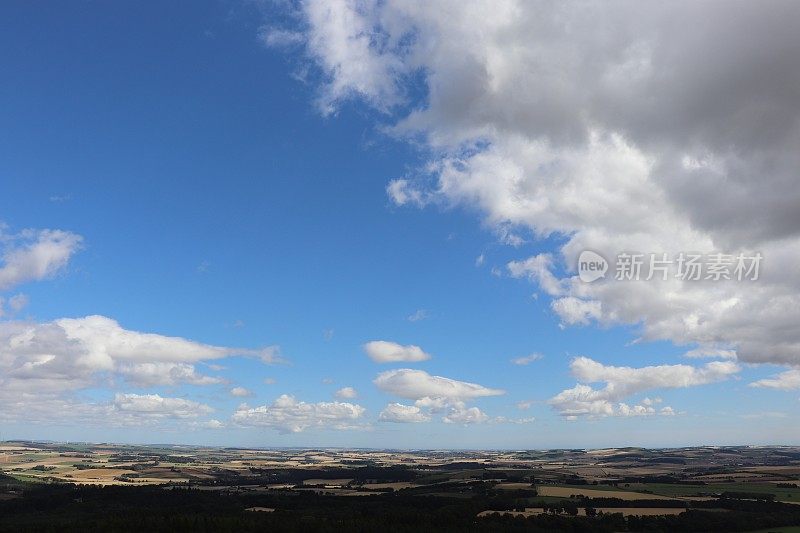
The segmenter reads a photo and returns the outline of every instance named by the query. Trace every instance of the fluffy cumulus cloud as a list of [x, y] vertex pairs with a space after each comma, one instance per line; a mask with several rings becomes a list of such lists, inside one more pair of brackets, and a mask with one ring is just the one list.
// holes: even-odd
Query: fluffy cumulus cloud
[[[415, 401], [415, 405], [390, 404], [381, 414], [380, 419], [389, 421], [420, 422], [430, 420], [430, 414], [442, 414], [442, 420], [447, 423], [469, 424], [489, 421], [489, 416], [476, 407], [467, 407], [465, 401], [485, 397], [501, 395], [506, 393], [502, 390], [485, 387], [479, 384], [455, 380], [444, 377], [431, 375], [424, 371], [411, 369], [399, 369], [380, 373], [373, 382], [381, 390], [392, 395]], [[403, 417], [412, 419], [399, 420]]]
[[0, 252], [2, 259], [0, 266], [0, 290], [7, 290], [15, 286], [26, 282], [44, 279], [53, 276], [65, 267], [73, 255], [80, 247], [82, 240], [81, 236], [67, 231], [59, 230], [25, 230], [18, 234], [7, 233], [5, 226], [0, 226]]
[[447, 413], [442, 419], [445, 423], [460, 424], [467, 424], [482, 423], [489, 420], [489, 416], [476, 407], [468, 407], [462, 402], [457, 402], [451, 404]]
[[[192, 419], [192, 427], [203, 427], [214, 422], [195, 420], [213, 411], [210, 406], [185, 398], [166, 397], [156, 394], [116, 393], [112, 400], [102, 401], [83, 397], [83, 390], [90, 388], [115, 390], [121, 385], [144, 388], [157, 386], [210, 385], [223, 383], [224, 379], [200, 373], [195, 364], [237, 355], [257, 358], [269, 364], [281, 361], [278, 347], [272, 346], [258, 350], [209, 345], [182, 338], [128, 330], [111, 318], [95, 315], [81, 318], [64, 318], [42, 323], [9, 319], [0, 323], [0, 420], [35, 423], [66, 423], [77, 420], [89, 423], [120, 425], [143, 424], [171, 424]], [[12, 235], [0, 224], [0, 292], [26, 282], [45, 279], [63, 270], [83, 242], [80, 236], [64, 230], [26, 230]], [[21, 293], [10, 297], [0, 297], [0, 316], [9, 316], [21, 311], [27, 303], [27, 296]], [[240, 395], [246, 389], [234, 388], [231, 394]]]
[[203, 384], [219, 383], [220, 379], [199, 374], [194, 366], [196, 362], [238, 355], [265, 357], [262, 350], [237, 349], [204, 344], [178, 337], [173, 337], [124, 329], [114, 320], [100, 315], [74, 319], [60, 319], [46, 323], [33, 323], [17, 321], [0, 323], [0, 384], [6, 391], [34, 388], [41, 391], [72, 390], [86, 387], [94, 383], [105, 374], [118, 374], [133, 384], [141, 386], [172, 385], [180, 383]]
[[382, 411], [379, 415], [379, 421], [402, 423], [410, 423], [425, 422], [429, 421], [431, 417], [423, 411], [420, 407], [412, 405], [406, 405], [398, 403], [389, 403]]
[[401, 345], [397, 343], [388, 341], [379, 340], [365, 343], [363, 346], [365, 352], [373, 361], [381, 363], [396, 362], [415, 362], [427, 360], [431, 358], [429, 354], [423, 351], [419, 346], [413, 345]]
[[249, 397], [254, 395], [254, 393], [245, 387], [238, 386], [234, 387], [229, 391], [232, 396], [241, 398], [245, 397]]
[[105, 427], [120, 427], [145, 426], [166, 429], [175, 428], [194, 429], [206, 427], [211, 421], [201, 420], [214, 411], [211, 406], [185, 398], [167, 397], [155, 394], [117, 393], [109, 400], [101, 400], [91, 401], [71, 395], [35, 391], [10, 393], [0, 390], [0, 399], [4, 408], [0, 411], [0, 421], [7, 421], [11, 422], [23, 420], [28, 424], [73, 425], [78, 421], [85, 425]]
[[165, 397], [155, 394], [140, 395], [136, 394], [125, 394], [117, 393], [113, 402], [114, 409], [124, 415], [130, 415], [137, 417], [158, 419], [169, 418], [176, 418], [180, 419], [193, 418], [214, 412], [210, 406], [186, 399]]
[[[800, 17], [800, 2], [719, 3], [687, 2], [655, 5], [636, 2], [528, 2], [520, 0], [409, 2], [400, 0], [328, 2], [309, 0], [297, 4], [303, 39], [294, 36], [321, 75], [320, 105], [327, 113], [351, 98], [361, 100], [383, 112], [385, 131], [423, 141], [431, 160], [419, 171], [390, 182], [386, 192], [399, 205], [465, 205], [479, 209], [505, 242], [520, 244], [519, 235], [561, 235], [563, 243], [551, 255], [522, 258], [508, 266], [512, 274], [529, 276], [548, 295], [564, 327], [592, 324], [636, 324], [645, 340], [663, 339], [702, 350], [719, 345], [742, 361], [800, 366], [800, 330], [793, 325], [800, 314], [800, 189], [797, 185], [800, 156], [800, 92], [787, 89], [800, 85], [800, 36], [793, 22]], [[587, 248], [612, 261], [620, 252], [667, 253], [672, 260], [681, 252], [762, 253], [763, 260], [758, 281], [684, 281], [673, 276], [636, 283], [604, 278], [588, 285], [574, 276], [578, 254]]]
[[380, 390], [402, 398], [417, 400], [423, 398], [443, 398], [463, 400], [504, 394], [503, 390], [488, 388], [478, 384], [450, 379], [445, 377], [429, 375], [426, 371], [410, 369], [398, 369], [380, 373], [373, 382]]
[[336, 391], [335, 396], [340, 399], [353, 399], [358, 397], [358, 392], [352, 387], [344, 387]]
[[[562, 391], [547, 402], [560, 414], [567, 417], [588, 416], [593, 417], [616, 416], [636, 416], [657, 414], [655, 405], [661, 401], [644, 398], [640, 404], [631, 406], [621, 401], [631, 396], [650, 390], [660, 389], [683, 388], [708, 384], [726, 380], [739, 372], [740, 368], [734, 361], [712, 361], [701, 367], [695, 367], [687, 365], [662, 365], [637, 368], [627, 367], [607, 366], [586, 357], [576, 357], [570, 365], [572, 374], [579, 382], [575, 387]], [[665, 405], [659, 412], [665, 415], [673, 415], [675, 410]], [[604, 388], [594, 388], [588, 383], [606, 383]]]
[[[203, 410], [189, 400], [174, 400], [154, 395], [121, 394], [110, 404], [87, 401], [79, 398], [82, 390], [92, 387], [113, 388], [121, 384], [144, 388], [156, 386], [209, 385], [224, 383], [222, 378], [205, 374], [197, 370], [196, 363], [241, 355], [275, 362], [274, 347], [263, 350], [239, 349], [209, 345], [182, 338], [127, 330], [112, 319], [101, 316], [89, 316], [82, 318], [60, 319], [44, 323], [17, 321], [0, 322], [0, 401], [4, 406], [3, 418], [44, 422], [66, 417], [92, 421], [101, 417], [113, 418], [118, 422], [144, 420], [168, 422], [185, 416], [167, 416], [168, 412], [178, 413], [181, 405], [187, 408], [196, 407], [201, 415]], [[147, 414], [144, 409], [147, 405], [160, 407]]]
[[244, 404], [238, 407], [232, 417], [232, 421], [240, 426], [251, 427], [267, 427], [276, 429], [282, 433], [298, 433], [310, 428], [355, 429], [364, 425], [359, 423], [366, 410], [360, 405], [344, 402], [327, 402], [309, 403], [298, 400], [292, 396], [283, 394], [270, 404], [252, 408]]
[[225, 382], [222, 378], [200, 374], [194, 365], [186, 363], [162, 362], [147, 362], [131, 364], [125, 363], [119, 364], [116, 370], [125, 380], [136, 386], [143, 387], [162, 385], [172, 386], [184, 383], [196, 385], [208, 385]]
[[800, 389], [800, 369], [791, 369], [776, 375], [770, 378], [759, 380], [750, 384], [750, 386], [786, 390], [791, 390]]

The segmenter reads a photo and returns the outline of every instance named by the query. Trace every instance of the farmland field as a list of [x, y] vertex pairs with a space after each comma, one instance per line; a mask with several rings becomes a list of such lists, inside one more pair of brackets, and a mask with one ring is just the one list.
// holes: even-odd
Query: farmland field
[[[334, 524], [350, 524], [375, 530], [416, 530], [434, 523], [459, 530], [618, 531], [753, 531], [765, 528], [789, 533], [800, 521], [800, 450], [792, 448], [695, 448], [652, 450], [640, 448], [581, 450], [466, 451], [298, 449], [247, 449], [14, 442], [0, 444], [0, 532], [8, 522], [16, 525], [11, 530], [35, 530], [44, 522], [52, 529], [79, 530], [88, 518], [111, 529], [158, 529], [165, 520], [214, 523], [221, 529], [319, 530]], [[115, 510], [112, 515], [90, 513], [109, 506]]]

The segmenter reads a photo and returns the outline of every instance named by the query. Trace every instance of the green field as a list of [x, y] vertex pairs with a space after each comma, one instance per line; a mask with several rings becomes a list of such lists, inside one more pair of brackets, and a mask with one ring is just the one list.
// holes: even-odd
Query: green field
[[609, 491], [632, 492], [636, 492], [637, 490], [632, 488], [633, 484], [629, 487], [617, 486], [605, 484], [600, 484], [596, 485], [592, 484], [583, 484], [579, 485], [569, 484], [555, 484], [546, 486], [560, 487], [577, 489], [586, 490], [602, 490]]
[[794, 488], [781, 488], [769, 483], [720, 483], [704, 485], [692, 485], [649, 483], [645, 484], [639, 483], [631, 483], [629, 487], [620, 487], [639, 492], [648, 491], [658, 495], [671, 496], [691, 496], [703, 493], [744, 492], [774, 494], [777, 501], [800, 502], [800, 489]]

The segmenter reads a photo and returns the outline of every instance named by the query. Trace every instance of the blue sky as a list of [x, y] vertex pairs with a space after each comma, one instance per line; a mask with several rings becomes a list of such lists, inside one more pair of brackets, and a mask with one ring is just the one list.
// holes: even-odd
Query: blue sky
[[[455, 38], [462, 29], [424, 19], [431, 16], [378, 5], [342, 14], [313, 2], [279, 6], [218, 2], [129, 5], [88, 3], [37, 8], [20, 2], [5, 7], [0, 37], [0, 122], [0, 214], [4, 263], [0, 380], [6, 390], [0, 437], [9, 438], [276, 446], [450, 447], [518, 448], [797, 443], [797, 391], [792, 391], [799, 358], [792, 335], [773, 350], [753, 350], [771, 330], [756, 317], [749, 322], [756, 333], [739, 333], [738, 315], [705, 316], [713, 299], [769, 310], [774, 301], [747, 300], [769, 291], [728, 283], [726, 295], [676, 288], [682, 303], [631, 309], [620, 303], [652, 297], [642, 284], [590, 294], [577, 289], [548, 289], [544, 276], [525, 259], [549, 257], [545, 270], [566, 281], [574, 274], [572, 255], [580, 244], [606, 252], [627, 249], [623, 232], [610, 222], [592, 233], [592, 221], [568, 214], [604, 203], [584, 187], [566, 212], [553, 196], [543, 212], [533, 200], [553, 194], [543, 183], [565, 179], [545, 172], [531, 153], [549, 142], [558, 173], [581, 172], [580, 157], [601, 169], [637, 167], [633, 152], [667, 161], [655, 146], [681, 136], [608, 118], [608, 141], [560, 140], [571, 115], [550, 117], [547, 86], [535, 104], [504, 98], [523, 108], [500, 109], [466, 90], [478, 68], [445, 61], [449, 48], [419, 58], [413, 46]], [[778, 231], [767, 218], [758, 237], [740, 236], [679, 209], [682, 200], [652, 171], [648, 190], [666, 190], [659, 212], [686, 213], [688, 227], [675, 225], [673, 247], [631, 214], [654, 253], [713, 241], [715, 248], [769, 250], [781, 233], [783, 259], [796, 257], [796, 233]], [[530, 120], [560, 125], [522, 133], [504, 130], [508, 118], [537, 104], [548, 108]], [[363, 345], [376, 340], [397, 343], [401, 361], [375, 362]], [[595, 184], [613, 202], [641, 200], [627, 183]], [[512, 183], [511, 199], [530, 194], [532, 202], [508, 203], [503, 175], [533, 176], [529, 184]], [[436, 392], [442, 384], [430, 376], [475, 384], [479, 392]], [[791, 285], [777, 311], [796, 319], [798, 294]], [[395, 386], [379, 385], [379, 373], [398, 380], [400, 368], [424, 371]], [[737, 352], [703, 359], [683, 355], [696, 347]], [[683, 319], [692, 314], [717, 328], [695, 334]], [[577, 302], [602, 302], [603, 315], [580, 307], [577, 316], [564, 306]], [[710, 134], [697, 140], [712, 156], [719, 141]], [[429, 357], [409, 360], [408, 346], [417, 346]], [[511, 360], [532, 354], [541, 355], [523, 366]], [[382, 25], [364, 46], [364, 29]], [[624, 154], [612, 136], [619, 131], [626, 141]], [[769, 156], [781, 163], [787, 155], [777, 149]], [[74, 318], [78, 333], [59, 322]], [[386, 410], [401, 403], [404, 417]], [[640, 416], [626, 415], [628, 407], [640, 407]], [[769, 209], [775, 198], [755, 199]], [[508, 61], [528, 62], [509, 52]], [[46, 229], [67, 232], [56, 239]]]

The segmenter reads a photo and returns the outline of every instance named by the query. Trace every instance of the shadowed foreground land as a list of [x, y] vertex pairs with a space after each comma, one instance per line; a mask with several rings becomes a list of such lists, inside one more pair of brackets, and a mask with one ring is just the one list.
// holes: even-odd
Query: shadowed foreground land
[[635, 448], [605, 450], [489, 451], [263, 450], [162, 446], [135, 446], [7, 442], [0, 445], [0, 531], [37, 530], [230, 530], [326, 530], [447, 531], [768, 531], [800, 524], [800, 448], [727, 447], [650, 450]]

